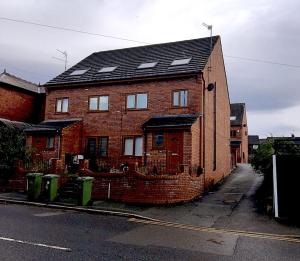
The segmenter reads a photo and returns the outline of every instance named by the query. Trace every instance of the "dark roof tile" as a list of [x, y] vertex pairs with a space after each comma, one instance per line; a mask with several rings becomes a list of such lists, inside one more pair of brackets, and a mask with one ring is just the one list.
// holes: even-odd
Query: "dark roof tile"
[[[82, 83], [87, 82], [101, 82], [110, 80], [129, 80], [138, 78], [142, 78], [154, 76], [164, 76], [188, 73], [196, 73], [202, 71], [206, 64], [211, 51], [210, 47], [211, 37], [197, 39], [144, 46], [105, 51], [94, 53], [81, 61], [77, 64], [58, 76], [46, 83], [45, 86], [49, 87], [53, 85]], [[182, 59], [184, 58], [192, 58], [188, 64], [175, 66], [171, 66], [173, 59]], [[142, 69], [138, 69], [139, 64], [147, 62], [159, 62], [152, 68]], [[97, 72], [103, 67], [111, 67], [118, 66], [113, 72], [102, 73]], [[76, 76], [70, 75], [74, 70], [89, 69], [86, 73]], [[214, 36], [212, 40], [213, 47], [220, 36]]]
[[197, 119], [200, 115], [201, 114], [180, 114], [178, 115], [171, 115], [159, 116], [155, 116], [146, 121], [143, 125], [143, 128], [148, 128], [146, 129], [153, 128], [160, 128], [179, 127], [187, 127], [192, 125]]

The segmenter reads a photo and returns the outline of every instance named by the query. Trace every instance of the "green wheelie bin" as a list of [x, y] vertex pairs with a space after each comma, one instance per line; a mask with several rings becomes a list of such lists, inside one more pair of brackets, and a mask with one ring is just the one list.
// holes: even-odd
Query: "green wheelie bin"
[[59, 176], [54, 174], [48, 174], [43, 176], [43, 190], [44, 198], [47, 202], [51, 202], [55, 200], [57, 197], [58, 184], [58, 180]]
[[92, 185], [94, 178], [92, 177], [78, 177], [77, 180], [79, 187], [79, 199], [78, 204], [82, 206], [85, 206], [89, 204], [91, 200], [92, 186]]
[[28, 193], [27, 191], [28, 199], [31, 200], [37, 200], [40, 196], [41, 192], [41, 188], [42, 180], [43, 173], [29, 173], [25, 176], [27, 176], [28, 188]]

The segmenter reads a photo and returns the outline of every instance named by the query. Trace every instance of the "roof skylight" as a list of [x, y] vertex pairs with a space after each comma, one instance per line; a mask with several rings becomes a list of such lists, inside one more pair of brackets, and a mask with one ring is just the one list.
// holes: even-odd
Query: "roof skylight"
[[173, 63], [172, 61], [171, 66], [184, 65], [189, 63], [191, 59], [192, 58], [186, 58], [182, 59], [177, 59], [173, 60]]
[[152, 68], [156, 66], [158, 62], [149, 62], [147, 63], [142, 63], [136, 68], [141, 69]]
[[80, 70], [75, 70], [68, 75], [74, 76], [81, 75], [87, 72], [89, 69], [78, 69]]
[[103, 67], [97, 72], [101, 73], [110, 72], [114, 71], [117, 67], [118, 66], [113, 66], [109, 67]]

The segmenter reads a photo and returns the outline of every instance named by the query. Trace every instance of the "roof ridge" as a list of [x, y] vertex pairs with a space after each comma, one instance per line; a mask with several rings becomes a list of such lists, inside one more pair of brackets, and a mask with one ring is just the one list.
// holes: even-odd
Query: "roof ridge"
[[[211, 37], [203, 37], [201, 38], [196, 38], [185, 40], [176, 41], [160, 43], [150, 44], [136, 46], [123, 48], [113, 49], [101, 51], [95, 52], [85, 58], [87, 58], [92, 55], [100, 53], [110, 52], [123, 50], [127, 50], [146, 47], [158, 46], [171, 44], [176, 43], [180, 43], [193, 41], [198, 40], [210, 39]], [[211, 38], [220, 38], [220, 35], [215, 35]]]
[[30, 81], [26, 80], [15, 75], [8, 73], [5, 69], [4, 72], [0, 74], [0, 76], [2, 75], [6, 75], [10, 77], [14, 78], [18, 80], [20, 80], [27, 83], [34, 85], [37, 87], [39, 87], [39, 85]]

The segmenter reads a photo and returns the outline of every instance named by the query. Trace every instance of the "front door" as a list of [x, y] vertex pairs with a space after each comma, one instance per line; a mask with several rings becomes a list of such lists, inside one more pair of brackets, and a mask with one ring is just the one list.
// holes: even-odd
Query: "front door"
[[166, 134], [165, 132], [166, 142], [166, 172], [172, 174], [178, 173], [180, 169], [180, 165], [183, 164], [183, 132], [167, 132]]

